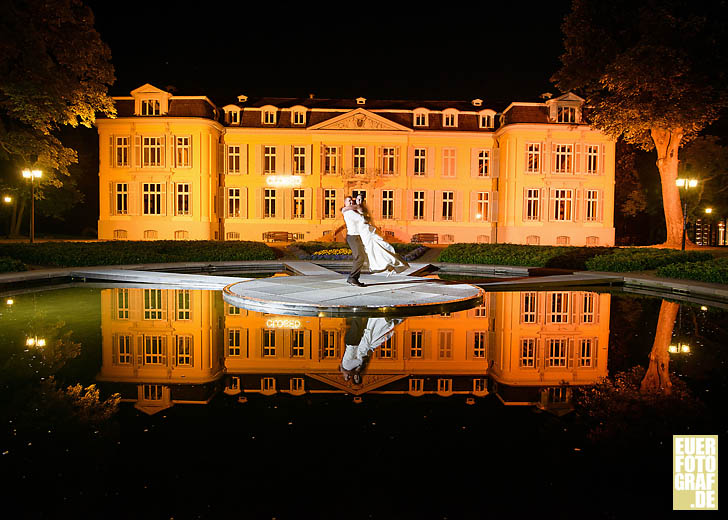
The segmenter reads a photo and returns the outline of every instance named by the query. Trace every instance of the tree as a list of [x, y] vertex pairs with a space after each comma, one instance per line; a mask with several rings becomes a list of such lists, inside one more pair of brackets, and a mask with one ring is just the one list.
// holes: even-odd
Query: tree
[[641, 2], [626, 0], [573, 0], [571, 12], [565, 17], [562, 27], [565, 51], [561, 57], [562, 66], [551, 79], [561, 91], [576, 91], [587, 100], [589, 123], [612, 137], [619, 137], [646, 150], [656, 149], [667, 232], [666, 246], [680, 247], [683, 223], [679, 192], [676, 183], [678, 171], [678, 151], [681, 145], [693, 139], [728, 106], [728, 89], [725, 41], [727, 10], [724, 0], [648, 0]]
[[722, 145], [716, 136], [701, 136], [686, 145], [683, 151], [679, 172], [681, 176], [700, 179], [694, 198], [690, 202], [689, 211], [694, 218], [706, 218], [704, 211], [706, 207], [711, 207], [716, 215], [723, 216], [728, 215], [728, 203], [725, 198], [728, 191], [728, 171], [725, 166], [728, 162], [728, 147]]
[[[69, 173], [68, 166], [78, 161], [76, 151], [63, 145], [57, 134], [60, 127], [92, 126], [97, 111], [113, 118], [116, 114], [112, 99], [108, 96], [107, 89], [115, 80], [110, 51], [93, 26], [94, 19], [91, 10], [79, 0], [7, 0], [0, 3], [0, 159], [2, 163], [0, 181], [24, 194], [18, 178], [21, 168], [32, 166], [44, 170], [43, 182], [60, 189]], [[17, 197], [14, 219], [18, 222], [27, 198]], [[43, 196], [44, 190], [37, 190], [38, 198]]]

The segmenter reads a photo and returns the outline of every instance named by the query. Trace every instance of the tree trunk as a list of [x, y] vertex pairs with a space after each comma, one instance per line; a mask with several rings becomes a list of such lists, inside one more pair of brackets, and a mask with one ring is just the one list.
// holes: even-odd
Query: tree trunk
[[[679, 189], [676, 184], [678, 176], [678, 152], [683, 133], [681, 128], [668, 129], [652, 128], [651, 135], [657, 150], [657, 165], [660, 175], [662, 187], [662, 193], [664, 213], [667, 231], [667, 237], [664, 245], [668, 247], [681, 248], [683, 229], [683, 212]], [[686, 244], [694, 245], [691, 241], [686, 240]]]
[[661, 304], [654, 342], [649, 358], [649, 366], [641, 383], [640, 392], [645, 393], [657, 393], [666, 395], [671, 393], [671, 383], [669, 375], [669, 347], [672, 337], [674, 325], [680, 304], [663, 300]]

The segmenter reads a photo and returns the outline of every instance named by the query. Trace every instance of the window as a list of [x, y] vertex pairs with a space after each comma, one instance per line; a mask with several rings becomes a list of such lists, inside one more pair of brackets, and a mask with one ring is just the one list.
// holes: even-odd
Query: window
[[293, 215], [292, 213], [293, 218], [305, 218], [305, 189], [293, 189]]
[[581, 319], [582, 323], [594, 323], [596, 314], [595, 315], [595, 310], [597, 294], [595, 293], [584, 293], [582, 298]]
[[565, 246], [569, 245], [570, 243], [570, 237], [565, 235], [561, 235], [556, 237], [556, 245]]
[[382, 175], [394, 175], [396, 166], [396, 149], [393, 147], [383, 147], [381, 150], [381, 171]]
[[158, 234], [157, 230], [144, 230], [143, 235], [144, 239], [152, 240], [156, 240], [158, 238]]
[[380, 359], [394, 359], [396, 355], [396, 351], [394, 343], [394, 336], [390, 336], [384, 343], [382, 343], [378, 350], [378, 354]]
[[116, 289], [117, 296], [116, 299], [116, 307], [117, 313], [116, 315], [117, 319], [129, 319], [129, 289]]
[[536, 338], [522, 338], [521, 340], [519, 361], [520, 367], [527, 368], [531, 368], [535, 367]]
[[474, 334], [473, 358], [486, 358], [486, 341], [487, 331], [475, 331]]
[[293, 174], [302, 174], [306, 173], [306, 146], [293, 146]]
[[292, 340], [291, 353], [292, 357], [304, 357], [305, 353], [305, 330], [292, 330]]
[[276, 215], [276, 189], [264, 189], [264, 218], [274, 218]]
[[413, 195], [413, 202], [414, 206], [413, 211], [413, 218], [416, 220], [423, 220], [425, 216], [425, 191], [415, 191]]
[[142, 137], [142, 167], [159, 167], [163, 166], [162, 162], [163, 152], [163, 145], [161, 137]]
[[241, 151], [239, 145], [230, 145], [227, 147], [228, 155], [227, 161], [228, 167], [227, 173], [232, 174], [239, 174], [241, 171]]
[[540, 218], [540, 198], [541, 190], [537, 188], [526, 189], [525, 210], [525, 220], [530, 221], [538, 221]]
[[382, 219], [394, 219], [394, 190], [382, 190]]
[[119, 215], [128, 215], [128, 183], [115, 183], [115, 208], [113, 208], [114, 214]]
[[232, 124], [239, 124], [240, 120], [240, 111], [238, 110], [232, 110], [228, 112], [229, 119], [229, 123]]
[[427, 152], [426, 148], [414, 148], [414, 168], [413, 172], [415, 176], [426, 176], [426, 164]]
[[521, 321], [524, 323], [536, 323], [537, 319], [537, 300], [538, 294], [535, 292], [523, 292], [521, 298]]
[[160, 320], [164, 319], [163, 293], [161, 289], [143, 289], [144, 311], [144, 320]]
[[423, 127], [428, 126], [428, 114], [425, 112], [415, 112], [414, 115], [414, 126], [419, 127]]
[[454, 200], [454, 192], [448, 191], [442, 193], [442, 220], [453, 220]]
[[476, 393], [481, 393], [486, 391], [486, 380], [483, 378], [477, 378], [473, 379], [473, 392]]
[[324, 189], [324, 205], [323, 210], [324, 218], [328, 219], [337, 218], [336, 209], [336, 189]]
[[276, 329], [264, 329], [262, 332], [262, 351], [263, 357], [274, 357], [276, 354]]
[[586, 148], [586, 172], [589, 174], [597, 174], [599, 166], [599, 145], [593, 145], [587, 144], [585, 148]]
[[118, 345], [117, 343], [118, 354], [117, 359], [118, 364], [131, 364], [132, 360], [131, 347], [132, 341], [131, 343], [132, 337], [129, 335], [119, 335], [117, 338]]
[[181, 137], [177, 136], [175, 142], [175, 148], [176, 154], [175, 158], [177, 167], [191, 167], [191, 140], [189, 136], [183, 136]]
[[291, 378], [290, 383], [290, 391], [293, 392], [303, 392], [304, 390], [304, 379], [302, 378]]
[[326, 146], [324, 150], [324, 164], [323, 166], [324, 174], [334, 174], [338, 173], [339, 169], [339, 165], [338, 161], [339, 153], [338, 147]]
[[548, 367], [565, 367], [566, 365], [568, 346], [568, 340], [565, 338], [552, 338], [547, 341], [548, 349]]
[[366, 167], [366, 147], [353, 147], [353, 165], [355, 174], [364, 174]]
[[457, 114], [453, 112], [444, 112], [443, 115], [443, 127], [452, 128], [457, 126]]
[[275, 109], [267, 109], [263, 110], [263, 123], [266, 124], [271, 124], [271, 125], [276, 123], [276, 115], [277, 113]]
[[539, 245], [540, 243], [540, 237], [537, 235], [528, 235], [526, 238], [526, 244], [529, 245]]
[[306, 116], [306, 112], [302, 110], [296, 110], [294, 111], [293, 112], [293, 124], [296, 125], [303, 125], [305, 124]]
[[276, 173], [276, 151], [277, 151], [275, 146], [264, 146], [263, 153], [264, 157], [263, 173], [265, 174]]
[[594, 359], [594, 343], [593, 339], [589, 338], [585, 338], [580, 340], [579, 345], [579, 367], [592, 367]]
[[178, 230], [174, 231], [174, 236], [175, 240], [185, 240], [189, 239], [189, 232], [185, 230]]
[[336, 330], [323, 330], [321, 333], [321, 359], [328, 359], [337, 357], [336, 352]]
[[184, 183], [186, 184], [177, 183], [175, 186], [176, 193], [175, 196], [175, 215], [190, 215], [190, 184]]
[[489, 220], [489, 208], [490, 210], [489, 192], [478, 192], [476, 202], [476, 219], [481, 221], [485, 221]]
[[553, 208], [552, 219], [555, 221], [568, 221], [572, 220], [572, 203], [573, 191], [570, 189], [555, 189], [553, 192]]
[[562, 123], [577, 123], [577, 111], [576, 107], [565, 107], [561, 106], [557, 108], [557, 122]]
[[424, 331], [410, 331], [410, 352], [409, 354], [411, 358], [422, 358], [424, 350]]
[[487, 318], [487, 307], [486, 303], [474, 308], [474, 317], [477, 318]]
[[409, 380], [409, 392], [414, 393], [422, 393], [424, 389], [424, 379], [418, 378], [413, 378]]
[[241, 188], [228, 188], [227, 190], [228, 194], [227, 217], [232, 218], [237, 218], [241, 217]]
[[124, 239], [128, 238], [128, 234], [127, 230], [119, 229], [115, 229], [113, 232], [113, 238], [116, 239]]
[[164, 364], [164, 354], [163, 350], [164, 344], [164, 340], [163, 336], [157, 335], [144, 335], [144, 365], [159, 365]]
[[569, 292], [557, 292], [549, 294], [549, 299], [548, 314], [547, 318], [549, 323], [568, 323], [569, 319]]
[[191, 301], [190, 290], [176, 290], [176, 320], [190, 320], [191, 312]]
[[159, 100], [155, 99], [141, 99], [141, 116], [156, 116], [161, 114], [161, 104]]
[[443, 148], [443, 177], [456, 177], [456, 148]]
[[272, 377], [263, 377], [261, 380], [261, 388], [263, 391], [274, 392], [276, 389], [275, 379]]
[[481, 150], [478, 154], [477, 159], [477, 172], [479, 177], [489, 177], [489, 151], [485, 150]]
[[177, 366], [192, 366], [192, 335], [181, 335], [176, 337], [176, 351], [175, 353]]
[[439, 330], [439, 342], [438, 359], [452, 359], [453, 339], [453, 330]]
[[482, 128], [493, 128], [494, 126], [494, 120], [493, 115], [489, 114], [481, 114], [479, 118], [479, 127]]
[[162, 400], [163, 396], [162, 394], [163, 390], [163, 385], [149, 384], [145, 384], [143, 387], [143, 399], [149, 401], [158, 401]]
[[240, 238], [240, 233], [238, 232], [227, 232], [225, 236], [225, 239], [228, 240], [239, 240]]
[[595, 236], [587, 236], [586, 239], [586, 246], [598, 246], [599, 244], [599, 237]]
[[437, 391], [441, 393], [448, 393], [452, 391], [452, 379], [438, 379], [437, 382]]
[[598, 211], [599, 207], [599, 190], [594, 190], [589, 189], [585, 191], [585, 220], [592, 222], [600, 220]]
[[143, 183], [143, 215], [163, 215], [162, 183], [160, 183]]
[[228, 356], [241, 356], [241, 329], [228, 329], [228, 340], [227, 344], [228, 348]]
[[114, 139], [114, 166], [119, 167], [129, 167], [129, 136], [116, 136]]
[[571, 173], [573, 170], [573, 145], [569, 144], [556, 144], [554, 147], [554, 173]]
[[527, 143], [526, 173], [539, 173], [541, 170], [541, 147], [540, 143]]

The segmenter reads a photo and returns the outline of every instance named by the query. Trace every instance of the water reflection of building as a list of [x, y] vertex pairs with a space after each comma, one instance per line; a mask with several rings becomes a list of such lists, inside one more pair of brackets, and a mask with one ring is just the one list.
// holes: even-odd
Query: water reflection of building
[[181, 402], [207, 402], [220, 387], [228, 395], [263, 394], [342, 394], [427, 395], [479, 397], [494, 391], [505, 404], [524, 404], [556, 409], [570, 402], [572, 386], [593, 384], [600, 377], [606, 376], [610, 296], [591, 292], [571, 291], [490, 293], [481, 307], [451, 314], [407, 318], [395, 328], [393, 334], [373, 352], [359, 382], [345, 380], [339, 369], [345, 348], [346, 318], [269, 316], [222, 303], [219, 293], [193, 290], [115, 289], [102, 291], [103, 363], [99, 381], [112, 382], [126, 400], [135, 401], [140, 409], [151, 413]]

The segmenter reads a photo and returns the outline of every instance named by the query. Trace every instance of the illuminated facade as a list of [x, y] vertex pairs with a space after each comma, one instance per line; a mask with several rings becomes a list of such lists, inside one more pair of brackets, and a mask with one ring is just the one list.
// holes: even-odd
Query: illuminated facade
[[582, 98], [569, 94], [540, 103], [513, 103], [498, 113], [477, 99], [471, 102], [301, 99], [239, 97], [236, 103], [219, 108], [204, 96], [176, 96], [147, 84], [133, 91], [130, 97], [115, 97], [118, 118], [97, 120], [100, 143], [100, 196], [99, 239], [150, 239], [261, 240], [266, 232], [285, 233], [290, 240], [342, 239], [340, 209], [344, 195], [363, 191], [374, 224], [390, 239], [409, 242], [415, 234], [435, 233], [440, 243], [462, 242], [593, 245], [614, 245], [614, 142], [582, 122]]
[[147, 413], [154, 413], [177, 403], [207, 403], [218, 391], [241, 398], [251, 394], [274, 395], [361, 394], [463, 396], [470, 399], [494, 393], [506, 404], [533, 405], [549, 409], [570, 406], [572, 386], [593, 384], [607, 374], [607, 349], [609, 337], [610, 295], [577, 291], [490, 293], [481, 307], [446, 315], [411, 317], [396, 325], [391, 338], [374, 349], [358, 384], [345, 380], [339, 369], [345, 347], [344, 338], [349, 322], [343, 318], [295, 317], [260, 314], [222, 303], [217, 293], [207, 291], [118, 288], [102, 290], [103, 365], [97, 379]]

